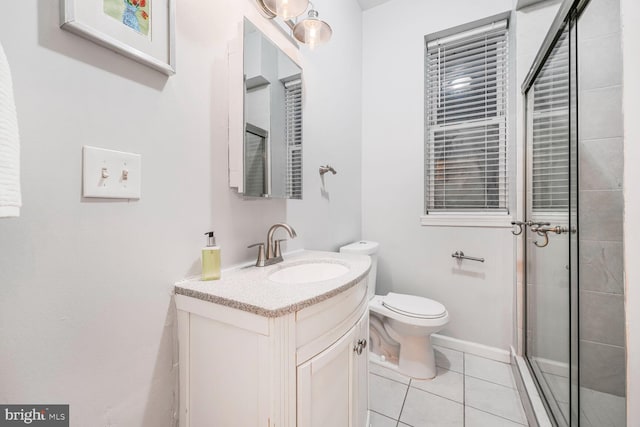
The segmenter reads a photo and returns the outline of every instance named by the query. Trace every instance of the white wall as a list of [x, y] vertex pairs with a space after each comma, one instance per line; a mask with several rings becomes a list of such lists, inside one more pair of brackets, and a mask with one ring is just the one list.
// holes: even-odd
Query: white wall
[[[12, 66], [22, 141], [22, 176], [24, 207], [21, 218], [0, 222], [0, 403], [70, 403], [72, 425], [168, 426], [177, 424], [177, 349], [172, 291], [174, 281], [199, 272], [200, 250], [205, 241], [204, 231], [216, 229], [224, 266], [252, 259], [256, 254], [245, 245], [265, 239], [268, 226], [284, 219], [296, 225], [303, 239], [306, 231], [326, 248], [360, 236], [360, 205], [350, 199], [359, 193], [360, 108], [359, 79], [361, 60], [352, 53], [358, 51], [360, 19], [355, 0], [339, 7], [322, 0], [315, 2], [322, 15], [327, 3], [336, 35], [327, 49], [304, 54], [307, 78], [305, 166], [334, 161], [344, 180], [331, 188], [331, 201], [326, 203], [335, 219], [338, 212], [350, 219], [335, 229], [327, 219], [306, 218], [304, 210], [320, 204], [312, 181], [293, 221], [287, 211], [287, 202], [280, 200], [245, 201], [228, 188], [226, 41], [237, 33], [243, 10], [256, 14], [252, 0], [236, 2], [180, 0], [177, 5], [177, 74], [170, 78], [58, 28], [58, 1], [13, 2], [0, 13], [0, 38]], [[87, 144], [143, 154], [143, 190], [141, 201], [94, 201], [81, 199], [81, 146]], [[341, 158], [334, 149], [344, 146], [349, 155]], [[339, 86], [329, 83], [339, 75], [344, 79]], [[356, 88], [344, 94], [346, 86]]]
[[[308, 249], [327, 250], [337, 250], [341, 245], [360, 239], [361, 225], [361, 127], [362, 36], [361, 10], [356, 1], [313, 1], [322, 18], [333, 27], [333, 36], [329, 44], [321, 46], [312, 51], [303, 46], [304, 87], [303, 182], [303, 201], [291, 200], [287, 202], [289, 223], [295, 227], [299, 237], [289, 244], [289, 249], [304, 247]], [[322, 180], [317, 169], [327, 163], [337, 170], [336, 176], [328, 172]]]
[[[512, 0], [426, 2], [421, 0], [395, 0], [363, 12], [363, 238], [378, 241], [381, 245], [377, 293], [394, 291], [426, 296], [442, 302], [449, 310], [451, 321], [443, 334], [508, 350], [512, 343], [513, 324], [514, 262], [513, 238], [509, 229], [428, 227], [420, 226], [420, 217], [423, 213], [424, 75], [424, 35], [511, 10]], [[450, 254], [460, 249], [468, 255], [487, 258], [484, 264], [466, 261], [459, 266]]]
[[637, 78], [640, 73], [640, 61], [637, 44], [640, 39], [640, 28], [638, 24], [640, 17], [640, 3], [634, 0], [621, 0], [623, 59], [623, 86], [625, 90], [623, 94], [625, 175], [624, 179], [625, 219], [624, 223], [625, 283], [627, 331], [627, 426], [632, 427], [640, 424], [640, 406], [636, 403], [640, 401], [640, 366], [638, 362], [640, 355], [640, 287], [640, 266], [637, 261], [640, 254], [640, 225], [637, 220], [640, 216], [640, 193], [637, 189], [637, 184], [640, 180], [640, 171], [635, 166], [640, 160], [640, 124], [637, 119], [640, 112], [640, 85]]

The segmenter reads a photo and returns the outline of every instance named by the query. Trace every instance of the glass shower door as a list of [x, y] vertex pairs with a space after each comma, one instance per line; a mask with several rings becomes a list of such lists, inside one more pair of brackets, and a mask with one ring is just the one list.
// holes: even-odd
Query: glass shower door
[[572, 388], [572, 380], [577, 378], [572, 369], [576, 349], [573, 343], [577, 342], [577, 332], [572, 321], [573, 296], [577, 295], [577, 282], [575, 250], [572, 246], [572, 235], [569, 230], [575, 229], [577, 190], [575, 179], [576, 150], [575, 119], [575, 81], [572, 77], [571, 45], [573, 30], [567, 27], [560, 35], [544, 64], [527, 93], [527, 195], [526, 260], [526, 356], [551, 415], [558, 426], [570, 426], [577, 417], [571, 416], [572, 400], [576, 387]]

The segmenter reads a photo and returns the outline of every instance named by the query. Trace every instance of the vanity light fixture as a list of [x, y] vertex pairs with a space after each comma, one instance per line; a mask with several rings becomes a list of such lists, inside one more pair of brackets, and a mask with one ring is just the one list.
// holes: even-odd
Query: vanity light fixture
[[312, 49], [316, 46], [328, 42], [332, 35], [332, 28], [324, 21], [318, 19], [319, 13], [314, 9], [313, 3], [308, 13], [308, 17], [297, 23], [293, 29], [293, 34], [296, 39], [302, 43], [307, 44]]
[[[326, 22], [319, 19], [319, 15], [313, 4], [307, 0], [256, 0], [259, 8], [265, 17], [272, 19], [277, 17], [281, 17], [286, 25], [290, 28], [295, 39], [304, 44], [306, 44], [312, 49], [316, 46], [323, 44], [329, 41], [332, 35], [332, 29]], [[310, 4], [311, 6], [307, 17], [295, 23], [292, 19], [304, 13]]]
[[309, 1], [307, 0], [257, 0], [258, 5], [267, 16], [272, 19], [279, 15], [285, 22], [290, 19], [292, 19], [304, 13], [308, 7]]

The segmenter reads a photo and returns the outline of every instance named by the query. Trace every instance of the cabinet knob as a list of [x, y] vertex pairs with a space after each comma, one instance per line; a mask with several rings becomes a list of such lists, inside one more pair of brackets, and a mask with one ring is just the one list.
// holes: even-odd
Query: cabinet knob
[[363, 350], [363, 349], [361, 341], [357, 341], [359, 342], [354, 346], [354, 351], [357, 355], [361, 355]]
[[359, 355], [361, 355], [364, 349], [366, 349], [367, 344], [367, 340], [365, 339], [360, 339], [362, 340], [358, 340], [357, 344], [355, 345], [353, 350]]

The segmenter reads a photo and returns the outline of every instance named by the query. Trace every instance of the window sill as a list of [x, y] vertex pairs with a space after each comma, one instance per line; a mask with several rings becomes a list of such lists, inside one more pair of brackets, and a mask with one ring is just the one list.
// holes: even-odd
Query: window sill
[[450, 227], [465, 227], [488, 228], [511, 228], [512, 217], [509, 213], [497, 214], [447, 213], [431, 213], [420, 217], [421, 226]]

